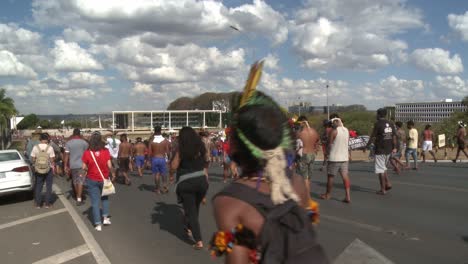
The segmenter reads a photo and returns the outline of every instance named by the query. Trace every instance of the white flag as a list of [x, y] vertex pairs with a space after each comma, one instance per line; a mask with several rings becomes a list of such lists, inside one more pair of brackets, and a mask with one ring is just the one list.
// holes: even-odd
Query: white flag
[[64, 125], [65, 121], [64, 119], [63, 121], [62, 119], [61, 124]]

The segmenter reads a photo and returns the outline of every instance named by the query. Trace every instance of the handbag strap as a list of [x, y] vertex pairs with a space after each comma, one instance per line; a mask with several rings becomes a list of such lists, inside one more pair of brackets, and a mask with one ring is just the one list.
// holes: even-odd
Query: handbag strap
[[90, 150], [91, 155], [96, 165], [101, 176], [104, 182], [106, 179], [104, 177], [102, 172], [95, 158], [93, 151]]

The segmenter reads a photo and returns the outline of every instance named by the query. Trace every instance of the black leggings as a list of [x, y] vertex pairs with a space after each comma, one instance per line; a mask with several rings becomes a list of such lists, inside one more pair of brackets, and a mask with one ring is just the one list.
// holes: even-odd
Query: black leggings
[[200, 226], [198, 218], [199, 214], [199, 208], [203, 198], [205, 197], [208, 188], [208, 184], [204, 175], [196, 178], [190, 179], [180, 183], [177, 188], [177, 193], [182, 202], [185, 214], [185, 221], [187, 226], [192, 232], [194, 240], [198, 242], [202, 240], [201, 235]]

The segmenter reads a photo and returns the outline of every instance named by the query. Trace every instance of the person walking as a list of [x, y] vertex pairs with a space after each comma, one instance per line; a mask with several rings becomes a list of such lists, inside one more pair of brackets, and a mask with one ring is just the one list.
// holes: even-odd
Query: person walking
[[119, 149], [121, 142], [120, 140], [116, 138], [117, 134], [117, 132], [111, 132], [106, 135], [107, 138], [105, 147], [108, 149], [111, 156], [111, 162], [112, 166], [111, 170], [112, 176], [112, 181], [114, 182], [118, 176], [119, 174], [119, 163], [118, 159]]
[[202, 239], [199, 220], [199, 211], [200, 205], [208, 189], [208, 184], [204, 169], [206, 165], [206, 149], [204, 144], [199, 136], [193, 128], [189, 127], [183, 127], [179, 133], [177, 149], [175, 150], [175, 154], [171, 162], [171, 177], [176, 172], [176, 193], [178, 198], [178, 202], [182, 204], [185, 216], [185, 230], [187, 234], [192, 237], [195, 242], [193, 246], [196, 249], [202, 249], [204, 245]]
[[[82, 174], [80, 177], [86, 177], [86, 183], [91, 200], [93, 221], [96, 231], [102, 231], [102, 225], [110, 225], [111, 223], [109, 216], [109, 196], [101, 196], [102, 192], [104, 179], [109, 179], [109, 172], [112, 168], [111, 157], [109, 150], [105, 146], [100, 133], [96, 131], [91, 136], [89, 142], [89, 149], [84, 152], [82, 159], [83, 162], [82, 167], [83, 171], [87, 171], [87, 175]], [[101, 212], [101, 204], [102, 206], [102, 215]]]
[[66, 142], [65, 147], [64, 163], [65, 169], [67, 175], [71, 176], [77, 206], [80, 206], [84, 204], [82, 198], [83, 188], [85, 181], [85, 177], [81, 177], [84, 173], [82, 170], [82, 157], [84, 152], [88, 149], [89, 145], [81, 136], [80, 129], [76, 127], [73, 131], [72, 137]]
[[167, 167], [166, 159], [170, 154], [170, 143], [167, 139], [162, 136], [160, 126], [156, 126], [154, 129], [154, 136], [150, 139], [149, 154], [150, 158], [151, 156], [152, 171], [155, 183], [155, 187], [154, 192], [157, 194], [166, 193], [168, 192]]
[[147, 151], [147, 149], [146, 144], [143, 143], [141, 137], [137, 137], [135, 146], [134, 146], [133, 150], [133, 154], [135, 158], [135, 161], [138, 172], [139, 177], [143, 177], [143, 172], [145, 164], [145, 160], [146, 160], [145, 154]]
[[387, 170], [387, 165], [390, 160], [391, 154], [397, 152], [397, 139], [395, 126], [390, 121], [386, 120], [387, 110], [383, 108], [377, 109], [377, 121], [374, 125], [374, 128], [368, 144], [369, 145], [374, 141], [375, 149], [375, 173], [379, 176], [380, 184], [380, 189], [376, 194], [385, 195], [392, 187], [392, 186], [389, 180]]
[[451, 161], [455, 164], [459, 156], [460, 152], [463, 152], [468, 159], [468, 155], [466, 151], [465, 150], [465, 146], [466, 128], [465, 130], [466, 124], [462, 121], [458, 121], [458, 126], [457, 133], [455, 137], [458, 145], [457, 152], [456, 156], [454, 160]]
[[297, 137], [302, 143], [301, 155], [298, 157], [296, 173], [297, 173], [303, 177], [307, 191], [310, 192], [310, 182], [313, 170], [314, 163], [318, 149], [319, 136], [316, 130], [310, 126], [306, 117], [305, 116], [301, 116], [297, 119], [300, 124], [300, 129], [298, 133], [297, 132]]
[[414, 122], [411, 120], [407, 122], [408, 133], [407, 142], [407, 147], [405, 152], [406, 164], [406, 169], [410, 169], [409, 160], [410, 155], [412, 156], [414, 161], [414, 165], [413, 169], [416, 170], [418, 169], [417, 164], [418, 159], [417, 155], [418, 139], [418, 133], [416, 129], [414, 127]]
[[51, 196], [53, 180], [53, 170], [55, 167], [55, 161], [54, 163], [55, 154], [53, 148], [49, 144], [49, 138], [47, 134], [43, 133], [39, 137], [40, 143], [34, 146], [31, 151], [30, 157], [34, 168], [35, 182], [35, 196], [34, 194], [35, 204], [36, 208], [41, 208], [42, 204], [42, 191], [44, 183], [46, 184], [46, 192], [44, 205], [47, 210], [51, 205]]
[[120, 142], [118, 154], [119, 169], [119, 173], [122, 173], [124, 177], [125, 184], [127, 185], [131, 185], [131, 181], [129, 177], [130, 163], [132, 151], [132, 146], [128, 141], [127, 134], [124, 134], [120, 135]]
[[307, 216], [318, 216], [311, 210], [306, 210], [312, 202], [305, 186], [303, 178], [288, 169], [287, 152], [293, 150], [291, 132], [287, 118], [273, 99], [259, 91], [252, 92], [248, 90], [249, 80], [240, 100], [238, 109], [234, 116], [234, 126], [232, 130], [231, 153], [233, 159], [241, 169], [242, 175], [219, 192], [213, 199], [214, 213], [218, 229], [211, 241], [212, 256], [225, 256], [225, 263], [328, 263], [323, 250], [317, 241], [312, 218]]
[[348, 129], [344, 126], [340, 118], [336, 117], [336, 118], [331, 119], [333, 129], [331, 130], [328, 141], [328, 145], [327, 182], [326, 193], [319, 196], [323, 199], [327, 200], [331, 198], [331, 193], [333, 186], [333, 179], [339, 172], [342, 178], [344, 186], [345, 192], [345, 197], [341, 202], [347, 203], [351, 203], [350, 192], [349, 167], [349, 156], [348, 147], [349, 137], [349, 133]]
[[400, 160], [402, 156], [403, 151], [405, 148], [406, 137], [406, 133], [404, 129], [402, 128], [403, 124], [400, 120], [395, 123], [397, 129], [396, 133], [397, 137], [397, 152], [392, 154], [390, 160], [391, 165], [393, 166], [396, 173], [399, 174], [401, 173], [401, 168], [402, 170], [405, 166]]
[[433, 132], [431, 129], [431, 125], [429, 124], [428, 123], [425, 127], [425, 129], [422, 134], [423, 141], [422, 146], [422, 153], [423, 163], [427, 162], [426, 161], [426, 152], [429, 152], [432, 156], [434, 160], [434, 162], [437, 162], [437, 159], [433, 150], [433, 142], [435, 137]]

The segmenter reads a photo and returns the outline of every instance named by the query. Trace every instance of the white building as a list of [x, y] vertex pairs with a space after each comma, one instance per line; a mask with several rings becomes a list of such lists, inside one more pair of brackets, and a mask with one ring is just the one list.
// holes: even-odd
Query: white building
[[396, 121], [400, 121], [405, 122], [411, 120], [415, 122], [424, 123], [435, 123], [440, 122], [450, 117], [455, 112], [467, 112], [467, 107], [460, 101], [454, 101], [450, 99], [445, 100], [440, 102], [428, 102], [408, 103], [404, 103], [396, 104], [395, 111], [395, 117]]
[[119, 130], [133, 131], [138, 130], [151, 130], [155, 126], [160, 126], [164, 129], [168, 130], [179, 129], [185, 126], [190, 126], [194, 128], [223, 128], [223, 115], [224, 111], [218, 110], [164, 110], [162, 111], [112, 111], [112, 128]]

